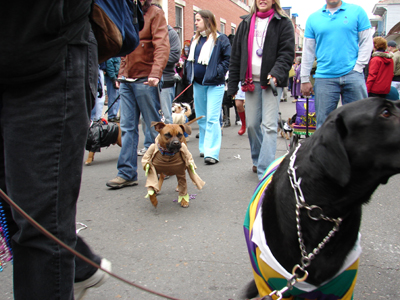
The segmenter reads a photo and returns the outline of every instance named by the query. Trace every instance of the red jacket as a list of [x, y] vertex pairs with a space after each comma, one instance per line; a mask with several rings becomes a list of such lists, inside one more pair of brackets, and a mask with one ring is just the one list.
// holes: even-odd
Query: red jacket
[[369, 72], [366, 85], [367, 87], [368, 93], [381, 94], [388, 94], [390, 91], [393, 76], [394, 64], [392, 57], [394, 56], [390, 53], [386, 52], [375, 51], [372, 55], [369, 65]]

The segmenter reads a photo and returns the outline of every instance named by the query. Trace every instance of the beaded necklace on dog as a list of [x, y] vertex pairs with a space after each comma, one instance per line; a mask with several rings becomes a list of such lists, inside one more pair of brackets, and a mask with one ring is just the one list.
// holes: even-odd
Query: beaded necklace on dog
[[[301, 146], [300, 142], [291, 156], [288, 169], [288, 173], [291, 185], [294, 191], [296, 202], [296, 219], [298, 240], [302, 258], [300, 264], [295, 265], [292, 270], [292, 277], [287, 280], [287, 286], [280, 290], [276, 290], [272, 292], [267, 296], [263, 297], [264, 300], [272, 299], [272, 295], [278, 296], [278, 300], [282, 299], [284, 293], [293, 288], [294, 285], [298, 282], [302, 282], [306, 280], [308, 276], [308, 271], [305, 269], [310, 266], [311, 262], [321, 250], [330, 240], [339, 229], [339, 227], [342, 221], [342, 217], [336, 219], [328, 217], [323, 214], [323, 210], [319, 206], [307, 204], [300, 186], [302, 178], [297, 178], [296, 171], [297, 167], [295, 166], [296, 154]], [[305, 244], [302, 235], [300, 221], [300, 210], [306, 208], [309, 218], [315, 221], [319, 221], [322, 220], [334, 223], [334, 225], [327, 235], [312, 252], [307, 253]], [[302, 276], [295, 272], [302, 271]]]
[[13, 257], [12, 252], [10, 245], [10, 239], [8, 229], [6, 222], [5, 213], [2, 205], [0, 202], [0, 272], [3, 271], [4, 267], [6, 266], [8, 262], [12, 262]]

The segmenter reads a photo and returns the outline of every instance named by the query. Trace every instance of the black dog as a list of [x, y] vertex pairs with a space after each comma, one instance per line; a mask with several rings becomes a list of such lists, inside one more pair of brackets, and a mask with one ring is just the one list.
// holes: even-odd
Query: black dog
[[[318, 286], [334, 277], [338, 273], [357, 241], [361, 223], [362, 205], [367, 203], [375, 189], [381, 184], [385, 184], [391, 176], [400, 173], [400, 101], [393, 102], [379, 98], [368, 98], [340, 107], [330, 114], [323, 126], [310, 138], [302, 140], [300, 147], [294, 147], [284, 159], [274, 174], [272, 179], [262, 198], [262, 225], [267, 243], [273, 256], [286, 271], [291, 274], [294, 267], [299, 264], [308, 273], [307, 283]], [[317, 206], [308, 215], [308, 210], [303, 208], [299, 209], [300, 230], [306, 253], [311, 253], [335, 226], [335, 222], [325, 219], [317, 220], [321, 215], [329, 219], [335, 219], [338, 229], [320, 251], [309, 262], [309, 266], [302, 265], [302, 255], [299, 245], [298, 223], [296, 219], [296, 197], [291, 182], [293, 178], [293, 169], [295, 169], [295, 181], [301, 178], [300, 188], [304, 196], [304, 204]], [[251, 291], [252, 284], [245, 295], [249, 298], [257, 296], [257, 292]], [[306, 274], [294, 272], [299, 278]], [[312, 299], [321, 299], [318, 294]], [[290, 159], [294, 162], [290, 168]]]

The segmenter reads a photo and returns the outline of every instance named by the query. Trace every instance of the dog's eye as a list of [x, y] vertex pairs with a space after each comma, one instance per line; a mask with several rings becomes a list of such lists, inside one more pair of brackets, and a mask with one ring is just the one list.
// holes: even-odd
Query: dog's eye
[[392, 115], [388, 109], [384, 109], [381, 114], [383, 117], [388, 118]]
[[173, 136], [169, 133], [167, 133], [163, 135], [168, 139], [169, 139]]
[[181, 139], [183, 135], [184, 134], [178, 133], [177, 136], [180, 140]]

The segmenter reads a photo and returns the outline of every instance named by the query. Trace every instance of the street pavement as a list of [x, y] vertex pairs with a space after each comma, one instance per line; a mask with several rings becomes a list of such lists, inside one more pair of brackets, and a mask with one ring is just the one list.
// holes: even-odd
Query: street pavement
[[[116, 165], [120, 149], [117, 145], [105, 148], [95, 155], [95, 159], [91, 166], [84, 166], [81, 192], [78, 201], [77, 221], [85, 224], [89, 227], [79, 233], [96, 252], [109, 259], [116, 274], [145, 287], [178, 299], [241, 299], [242, 290], [252, 277], [242, 226], [248, 203], [258, 182], [257, 177], [253, 172], [247, 133], [242, 136], [238, 135], [239, 126], [234, 125], [234, 112], [231, 108], [231, 127], [223, 128], [223, 138], [219, 164], [207, 166], [199, 156], [198, 141], [195, 137], [198, 132], [198, 124], [192, 124], [193, 132], [187, 145], [198, 167], [197, 173], [207, 184], [199, 192], [188, 178], [189, 193], [196, 195], [186, 210], [173, 200], [178, 199], [175, 176], [166, 180], [158, 197], [159, 204], [156, 210], [145, 197], [146, 193], [144, 171], [139, 168], [139, 185], [116, 190], [107, 189], [105, 183], [117, 175]], [[369, 205], [364, 206], [361, 244], [363, 249], [354, 299], [400, 299], [400, 199], [399, 190], [400, 176], [394, 176], [385, 186], [380, 186], [373, 196]], [[132, 299], [163, 299], [111, 278], [102, 287], [89, 289], [85, 300]], [[1, 274], [0, 299], [12, 299], [11, 268], [9, 267]], [[295, 113], [295, 105], [290, 97], [289, 102], [281, 102], [282, 119], [286, 120]], [[276, 157], [286, 154], [288, 142], [279, 136]], [[144, 145], [140, 139], [139, 150]]]

